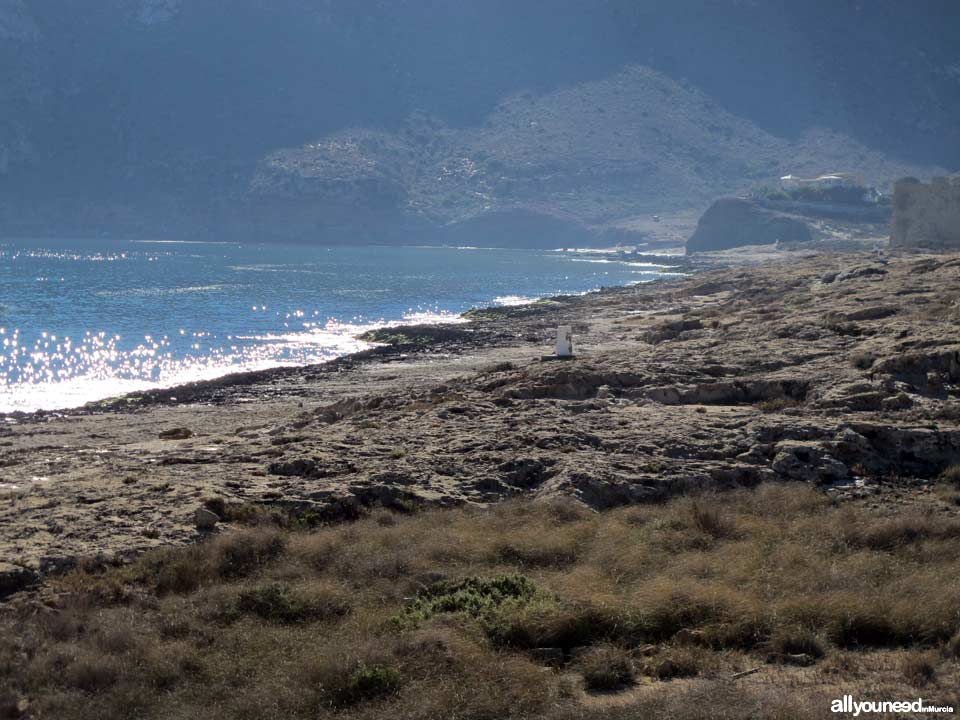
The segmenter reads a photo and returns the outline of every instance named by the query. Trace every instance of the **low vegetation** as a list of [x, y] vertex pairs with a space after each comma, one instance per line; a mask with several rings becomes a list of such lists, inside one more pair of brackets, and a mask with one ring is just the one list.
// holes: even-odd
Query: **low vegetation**
[[769, 484], [758, 488], [597, 513], [567, 502], [512, 502], [496, 506], [395, 514], [379, 511], [352, 523], [310, 528], [291, 522], [280, 528], [271, 513], [238, 513], [259, 524], [220, 535], [195, 546], [152, 552], [123, 567], [85, 566], [50, 581], [38, 595], [15, 600], [0, 618], [0, 717], [79, 718], [541, 718], [821, 718], [829, 714], [830, 700], [848, 692], [879, 698], [930, 697], [944, 704], [960, 701], [960, 517], [944, 503], [926, 512], [837, 503], [807, 486]]
[[938, 496], [949, 505], [960, 506], [960, 465], [955, 465], [950, 467], [941, 475], [940, 482], [936, 489]]
[[868, 191], [861, 187], [851, 186], [823, 187], [811, 185], [790, 189], [765, 187], [757, 191], [755, 195], [761, 198], [773, 201], [790, 201], [816, 203], [830, 203], [843, 205], [866, 206], [878, 204], [890, 205], [891, 200], [889, 196], [879, 196], [874, 199], [868, 199]]

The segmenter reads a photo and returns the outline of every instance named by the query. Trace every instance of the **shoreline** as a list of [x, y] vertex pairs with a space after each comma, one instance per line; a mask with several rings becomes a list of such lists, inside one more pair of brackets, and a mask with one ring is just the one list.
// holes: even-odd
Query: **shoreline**
[[[179, 401], [178, 389], [183, 389], [181, 394], [191, 398], [202, 398], [205, 391], [214, 391], [233, 384], [244, 385], [322, 367], [333, 364], [351, 364], [355, 362], [382, 361], [382, 357], [392, 355], [389, 351], [377, 353], [378, 347], [373, 346], [363, 350], [347, 353], [322, 362], [303, 365], [282, 365], [254, 370], [231, 371], [208, 379], [184, 382], [133, 391], [89, 401], [80, 405], [28, 411], [16, 410], [0, 413], [0, 423], [11, 419], [19, 422], [40, 421], [49, 416], [75, 415], [106, 410], [129, 411], [131, 402], [144, 402], [148, 404], [163, 402]], [[383, 325], [373, 327], [352, 338], [362, 340], [363, 336], [386, 330], [402, 333], [403, 329], [455, 325], [471, 321], [467, 316], [472, 312], [527, 307], [541, 303], [550, 303], [559, 298], [583, 297], [642, 283], [653, 283], [691, 274], [710, 266], [681, 256], [670, 255], [678, 260], [672, 265], [657, 265], [663, 269], [682, 267], [691, 269], [688, 273], [665, 272], [652, 280], [599, 288], [569, 295], [547, 296], [516, 304], [474, 307], [456, 315], [451, 314], [451, 320], [423, 323], [407, 323], [403, 320], [385, 321]], [[614, 253], [618, 248], [589, 248], [590, 252]], [[654, 256], [643, 254], [641, 262]], [[576, 252], [585, 250], [577, 247], [568, 252]], [[148, 242], [168, 242], [164, 241], [143, 241]]]
[[[578, 296], [560, 296], [529, 305], [474, 310], [468, 323], [387, 328], [374, 338], [385, 345], [319, 365], [236, 374], [60, 413], [45, 411], [0, 425], [0, 482], [17, 489], [0, 490], [0, 577], [33, 579], [70, 567], [81, 557], [122, 560], [154, 547], [191, 543], [198, 538], [193, 514], [209, 500], [241, 506], [275, 506], [330, 519], [352, 517], [368, 508], [488, 504], [512, 497], [569, 497], [594, 510], [782, 479], [814, 483], [840, 498], [890, 492], [925, 495], [944, 466], [960, 461], [960, 319], [947, 303], [960, 285], [960, 256], [899, 256], [880, 268], [869, 254], [838, 256], [849, 267], [875, 269], [826, 283], [837, 267], [838, 255], [787, 253], [776, 263], [742, 265]], [[564, 363], [541, 362], [558, 324], [573, 325], [576, 358]]]

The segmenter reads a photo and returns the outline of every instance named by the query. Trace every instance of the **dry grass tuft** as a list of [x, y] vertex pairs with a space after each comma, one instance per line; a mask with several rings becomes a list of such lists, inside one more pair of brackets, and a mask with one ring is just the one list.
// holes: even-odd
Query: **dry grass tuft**
[[645, 668], [647, 674], [660, 680], [694, 677], [700, 673], [703, 665], [703, 652], [689, 647], [677, 647], [669, 650], [661, 656], [655, 658], [648, 662]]
[[349, 602], [343, 594], [327, 587], [313, 587], [306, 590], [293, 588], [286, 583], [271, 581], [241, 591], [222, 606], [220, 616], [227, 621], [235, 621], [244, 615], [253, 615], [268, 621], [282, 623], [302, 623], [321, 620], [337, 619], [347, 614], [350, 610]]
[[585, 687], [592, 691], [608, 691], [620, 689], [633, 683], [635, 675], [633, 661], [628, 651], [620, 647], [604, 644], [594, 648], [583, 656], [577, 663], [577, 667], [583, 677]]
[[854, 548], [888, 551], [917, 543], [923, 540], [952, 540], [960, 538], [960, 519], [939, 517], [929, 513], [911, 513], [883, 519], [861, 518], [843, 527], [843, 540]]
[[940, 477], [941, 481], [954, 488], [960, 490], [960, 465], [953, 465], [944, 470]]
[[901, 669], [905, 678], [915, 687], [923, 687], [933, 682], [936, 677], [936, 669], [937, 659], [935, 654], [928, 652], [917, 652], [908, 654], [903, 658]]
[[733, 537], [737, 531], [733, 520], [714, 507], [708, 507], [695, 500], [690, 505], [692, 524], [698, 531], [715, 539], [725, 539]]
[[[488, 509], [464, 508], [403, 514], [378, 511], [353, 523], [309, 528], [307, 523], [257, 524], [192, 546], [151, 552], [125, 567], [84, 566], [49, 583], [48, 596], [57, 600], [0, 615], [0, 698], [5, 705], [28, 703], [33, 716], [62, 718], [266, 718], [364, 720], [381, 717], [482, 719], [638, 717], [710, 718], [816, 718], [825, 716], [838, 687], [869, 683], [872, 695], [899, 696], [926, 681], [944, 688], [958, 685], [960, 647], [960, 521], [944, 507], [937, 514], [856, 504], [838, 505], [808, 486], [788, 483], [595, 513], [571, 502], [509, 502]], [[743, 684], [737, 696], [724, 676], [764, 663], [769, 655], [819, 660], [784, 686]], [[629, 687], [636, 671], [659, 681], [652, 692], [618, 695], [625, 709], [593, 709], [569, 679], [579, 673], [591, 691]], [[774, 678], [802, 670], [789, 664], [777, 664]], [[557, 669], [546, 669], [532, 658], [549, 657]]]

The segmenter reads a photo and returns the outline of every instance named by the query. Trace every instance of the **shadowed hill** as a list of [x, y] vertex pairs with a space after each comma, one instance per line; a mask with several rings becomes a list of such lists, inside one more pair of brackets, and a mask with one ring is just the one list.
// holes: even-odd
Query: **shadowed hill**
[[263, 225], [280, 238], [370, 241], [386, 232], [443, 236], [447, 224], [514, 207], [592, 225], [653, 207], [702, 205], [708, 197], [772, 177], [783, 168], [817, 170], [838, 165], [886, 180], [905, 172], [924, 176], [932, 165], [958, 167], [960, 152], [960, 10], [949, 2], [904, 3], [695, 1], [663, 5], [625, 0], [538, 2], [330, 2], [233, 0], [98, 0], [89, 3], [1, 0], [0, 10], [0, 232], [90, 232], [215, 235]]
[[[838, 133], [816, 128], [793, 140], [777, 137], [726, 111], [700, 90], [647, 68], [633, 67], [603, 80], [576, 85], [542, 95], [520, 94], [507, 99], [477, 127], [455, 129], [425, 117], [415, 117], [398, 133], [358, 129], [337, 132], [315, 143], [271, 153], [258, 169], [250, 188], [260, 207], [278, 201], [282, 213], [290, 213], [289, 199], [297, 198], [314, 213], [310, 216], [319, 228], [342, 222], [351, 215], [414, 218], [427, 227], [458, 228], [464, 223], [487, 217], [492, 230], [494, 219], [516, 209], [596, 226], [632, 215], [706, 204], [717, 193], [743, 190], [788, 172], [813, 173], [830, 166], [853, 167], [874, 183], [886, 184], [906, 171], [923, 174], [925, 168], [897, 162]], [[268, 216], [264, 231], [281, 218]]]

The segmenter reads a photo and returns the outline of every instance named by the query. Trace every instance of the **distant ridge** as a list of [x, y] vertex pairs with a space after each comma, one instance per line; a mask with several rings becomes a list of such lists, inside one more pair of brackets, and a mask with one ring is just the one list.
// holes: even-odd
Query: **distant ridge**
[[249, 188], [259, 208], [277, 201], [286, 213], [292, 200], [316, 209], [316, 227], [323, 227], [324, 218], [380, 214], [389, 222], [399, 217], [439, 230], [518, 209], [596, 228], [631, 215], [707, 205], [713, 196], [774, 182], [787, 171], [814, 174], [834, 164], [861, 173], [872, 183], [887, 186], [904, 174], [930, 175], [937, 169], [898, 162], [839, 133], [815, 129], [794, 140], [779, 138], [726, 111], [700, 91], [647, 68], [631, 67], [605, 80], [585, 83], [539, 96], [515, 96], [500, 104], [480, 127], [451, 129], [427, 118], [412, 118], [407, 127], [396, 133], [359, 129], [342, 131], [299, 148], [286, 149], [270, 154], [259, 166]]
[[291, 239], [309, 242], [358, 242], [443, 241], [460, 233], [460, 224], [491, 226], [507, 244], [526, 241], [521, 232], [509, 233], [508, 218], [539, 218], [544, 229], [562, 221], [571, 233], [590, 233], [633, 216], [673, 208], [705, 208], [712, 198], [771, 181], [784, 172], [856, 171], [883, 185], [904, 174], [923, 178], [960, 168], [960, 8], [947, 0], [908, 4], [892, 0], [783, 2], [681, 0], [670, 4], [624, 0], [556, 0], [547, 14], [540, 2], [326, 2], [234, 0], [94, 0], [82, 4], [0, 0], [0, 235], [43, 234]]

